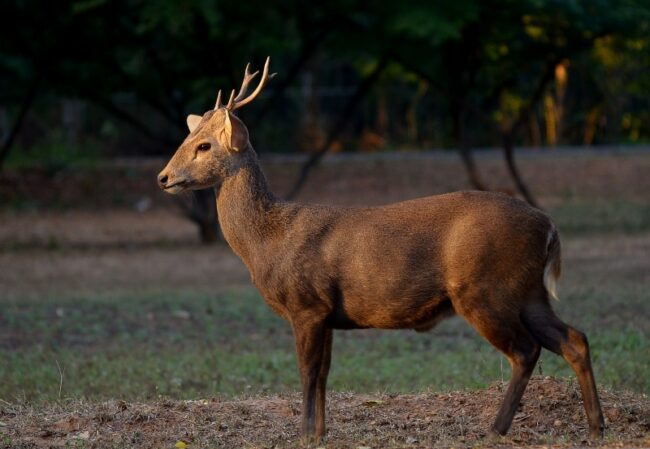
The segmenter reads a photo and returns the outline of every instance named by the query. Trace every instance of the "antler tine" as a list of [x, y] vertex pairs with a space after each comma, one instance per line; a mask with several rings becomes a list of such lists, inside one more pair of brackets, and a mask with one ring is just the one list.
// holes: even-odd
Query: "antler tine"
[[273, 77], [275, 74], [268, 75], [270, 61], [270, 57], [267, 57], [260, 82], [256, 89], [247, 97], [243, 98], [245, 94], [245, 89], [250, 82], [259, 72], [252, 74], [248, 74], [248, 67], [247, 65], [244, 81], [242, 84], [242, 89], [232, 105], [229, 104], [229, 109], [234, 110], [239, 108], [249, 103], [256, 98], [263, 88], [266, 82]]
[[218, 108], [222, 107], [221, 100], [221, 90], [219, 90], [218, 93], [217, 99], [215, 105], [215, 110], [220, 109]]
[[[243, 82], [239, 92], [237, 96], [233, 99], [235, 91], [233, 90], [229, 101], [225, 107], [229, 109], [232, 105], [232, 104], [236, 102], [244, 96], [250, 82], [259, 72], [259, 70], [252, 74], [249, 73], [250, 63], [248, 63], [245, 69], [245, 74]], [[219, 90], [217, 99], [214, 110], [221, 108], [223, 106], [221, 103], [221, 90]]]
[[248, 89], [248, 86], [252, 80], [256, 77], [259, 72], [259, 70], [251, 74], [249, 70], [250, 66], [250, 63], [248, 63], [245, 69], [244, 80], [243, 78], [242, 84], [238, 93], [233, 102], [236, 103], [242, 99], [243, 99]]
[[231, 109], [234, 103], [235, 95], [235, 90], [233, 89], [230, 96], [229, 100], [226, 106], [224, 107], [227, 109]]

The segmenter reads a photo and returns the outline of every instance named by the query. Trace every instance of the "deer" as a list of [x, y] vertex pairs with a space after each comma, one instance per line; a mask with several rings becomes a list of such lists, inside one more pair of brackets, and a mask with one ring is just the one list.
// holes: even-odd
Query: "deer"
[[585, 334], [560, 320], [550, 302], [557, 298], [556, 283], [561, 273], [561, 246], [558, 232], [549, 215], [523, 201], [503, 194], [478, 191], [460, 191], [373, 207], [341, 207], [285, 201], [273, 194], [249, 139], [248, 129], [235, 112], [255, 99], [274, 74], [269, 74], [270, 57], [267, 57], [258, 86], [248, 95], [248, 86], [260, 71], [251, 73], [247, 64], [239, 93], [232, 90], [227, 104], [222, 104], [219, 90], [215, 107], [201, 115], [187, 116], [188, 135], [156, 179], [161, 189], [173, 195], [191, 189], [215, 188], [218, 218], [225, 240], [250, 271], [251, 279], [268, 306], [292, 326], [302, 387], [301, 434], [304, 442], [320, 442], [325, 436], [326, 385], [331, 362], [333, 331], [368, 328], [430, 330], [443, 319], [459, 315], [486, 340], [505, 355], [511, 366], [511, 377], [502, 403], [488, 435], [506, 435], [543, 347], [563, 357], [576, 374], [580, 387], [591, 439], [603, 436], [604, 422], [592, 368], [588, 341]]

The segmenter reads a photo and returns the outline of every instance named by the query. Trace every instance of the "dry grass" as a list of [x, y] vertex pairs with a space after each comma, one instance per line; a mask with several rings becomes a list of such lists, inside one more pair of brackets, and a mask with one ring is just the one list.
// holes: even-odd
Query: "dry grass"
[[[117, 190], [114, 177], [91, 172], [49, 177], [34, 174], [32, 179], [19, 176], [0, 181], [0, 197], [11, 206], [0, 211], [0, 325], [4, 325], [1, 343], [18, 362], [37, 350], [53, 357], [49, 327], [65, 320], [67, 341], [79, 334], [95, 342], [83, 351], [72, 344], [56, 349], [79, 353], [69, 360], [63, 399], [45, 404], [16, 400], [28, 374], [45, 370], [39, 358], [22, 370], [0, 360], [0, 382], [9, 386], [0, 402], [0, 449], [59, 447], [84, 448], [172, 448], [180, 440], [191, 448], [296, 447], [300, 415], [299, 393], [186, 401], [157, 398], [144, 402], [121, 401], [81, 400], [87, 393], [65, 394], [68, 386], [91, 381], [72, 368], [111, 345], [134, 355], [124, 370], [108, 371], [117, 363], [113, 358], [98, 371], [112, 379], [98, 397], [115, 397], [120, 383], [135, 382], [139, 389], [154, 379], [151, 370], [135, 374], [147, 353], [154, 353], [152, 370], [164, 360], [159, 348], [167, 348], [170, 329], [186, 343], [178, 350], [188, 352], [198, 344], [193, 324], [175, 323], [169, 304], [197, 312], [212, 299], [224, 299], [213, 292], [250, 284], [248, 272], [225, 245], [199, 247], [194, 227], [179, 216], [172, 200], [158, 191], [153, 180], [159, 163], [132, 172], [121, 171]], [[650, 156], [614, 155], [522, 156], [521, 167], [533, 190], [553, 213], [564, 233], [563, 301], [556, 305], [563, 316], [586, 327], [590, 335], [600, 336], [600, 361], [595, 360], [598, 380], [606, 385], [637, 386], [634, 394], [600, 388], [608, 429], [600, 447], [650, 447], [650, 400], [641, 380], [648, 371], [647, 320], [648, 250], [650, 246], [648, 196]], [[508, 437], [494, 441], [484, 438], [503, 396], [504, 384], [497, 383], [484, 390], [406, 394], [358, 394], [330, 391], [327, 447], [419, 447], [586, 446], [586, 422], [576, 383], [539, 377], [532, 380]], [[362, 161], [330, 160], [316, 170], [300, 199], [339, 204], [376, 204], [466, 187], [464, 173], [454, 155], [436, 155], [419, 159]], [[111, 295], [123, 300], [116, 316], [149, 317], [149, 312], [172, 317], [140, 338], [128, 327], [120, 335], [104, 334], [106, 320], [114, 316]], [[510, 188], [497, 156], [479, 156], [481, 169], [493, 188]], [[296, 168], [274, 160], [265, 161], [275, 191], [286, 191]], [[361, 355], [344, 350], [360, 343], [341, 337], [335, 363], [350, 359], [355, 380], [359, 377]], [[239, 327], [223, 325], [235, 355], [241, 352]], [[40, 338], [32, 327], [25, 331], [8, 316], [32, 318], [47, 338]], [[240, 308], [241, 298], [229, 296], [239, 320], [249, 320], [257, 308]], [[63, 306], [81, 310], [84, 323], [56, 315]], [[467, 365], [451, 359], [449, 351], [444, 366], [459, 366], [454, 378], [468, 374]], [[141, 200], [151, 201], [152, 208], [143, 213], [128, 210]], [[413, 364], [405, 363], [376, 378], [389, 378], [404, 369], [414, 370]], [[260, 370], [268, 369], [267, 346], [259, 348]], [[146, 292], [164, 291], [174, 300], [162, 298], [159, 305]], [[47, 376], [33, 376], [34, 391], [47, 390], [41, 383]], [[175, 397], [202, 397], [221, 391], [206, 387], [201, 394]], [[403, 351], [403, 346], [390, 347], [390, 358]], [[208, 367], [199, 377], [209, 379], [215, 367]], [[260, 338], [281, 340], [277, 333], [266, 333]], [[205, 353], [196, 349], [193, 361], [205, 359]], [[283, 391], [272, 380], [267, 391]], [[453, 331], [454, 342], [466, 334]], [[545, 373], [553, 373], [550, 361], [544, 367]], [[460, 352], [476, 349], [465, 344]], [[86, 203], [77, 211], [80, 197]], [[289, 369], [282, 368], [282, 380]], [[179, 355], [171, 350], [167, 357]]]
[[[505, 389], [504, 383], [494, 383], [488, 389], [471, 392], [437, 393], [430, 392], [412, 395], [357, 395], [349, 393], [333, 393], [329, 395], [327, 447], [450, 447], [549, 446], [646, 447], [650, 445], [650, 399], [644, 395], [600, 391], [607, 424], [605, 439], [595, 444], [585, 440], [586, 424], [577, 383], [535, 376], [531, 381], [508, 436], [497, 439], [486, 438], [486, 431], [494, 418]], [[38, 410], [19, 405], [3, 404], [0, 409], [5, 448], [83, 447], [93, 448], [108, 447], [172, 448], [178, 440], [185, 442], [189, 448], [284, 447], [298, 447], [298, 437], [300, 401], [297, 394], [249, 397], [232, 400], [213, 399], [193, 401], [162, 400], [150, 403], [128, 403], [121, 401], [98, 403], [73, 402], [54, 405]]]

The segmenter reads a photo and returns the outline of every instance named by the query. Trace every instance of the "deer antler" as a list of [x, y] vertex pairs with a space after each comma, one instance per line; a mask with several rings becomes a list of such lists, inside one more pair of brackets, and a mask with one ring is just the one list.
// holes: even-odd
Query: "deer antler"
[[215, 105], [215, 110], [220, 108], [224, 105], [221, 104], [221, 90], [219, 90], [218, 93], [217, 99]]
[[250, 83], [257, 75], [259, 71], [252, 73], [249, 72], [250, 64], [247, 64], [242, 84], [239, 91], [236, 96], [234, 89], [231, 94], [228, 103], [224, 106], [221, 105], [221, 91], [219, 91], [215, 109], [224, 108], [233, 111], [253, 101], [261, 91], [265, 85], [267, 81], [274, 77], [277, 73], [269, 74], [270, 57], [267, 57], [264, 67], [261, 80], [258, 86], [250, 95], [246, 97], [246, 93]]
[[251, 74], [249, 71], [250, 63], [248, 63], [245, 69], [244, 79], [243, 79], [241, 87], [237, 95], [233, 100], [232, 96], [226, 107], [229, 110], [233, 105], [235, 103], [242, 100], [248, 88], [249, 83], [255, 78], [259, 71], [257, 71]]

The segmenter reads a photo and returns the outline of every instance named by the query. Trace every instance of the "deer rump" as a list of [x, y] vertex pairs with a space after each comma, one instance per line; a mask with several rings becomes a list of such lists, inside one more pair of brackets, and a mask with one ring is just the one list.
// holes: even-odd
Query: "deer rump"
[[[287, 320], [293, 317], [295, 311], [308, 309], [325, 318], [328, 327], [341, 329], [368, 328], [429, 330], [442, 319], [454, 315], [457, 310], [474, 310], [501, 315], [505, 322], [520, 313], [525, 299], [533, 294], [547, 296], [544, 278], [550, 236], [556, 234], [554, 226], [546, 215], [521, 201], [499, 194], [480, 192], [459, 192], [368, 208], [337, 208], [305, 204], [293, 210], [288, 202], [283, 204], [284, 212], [275, 218], [283, 223], [284, 237], [280, 246], [269, 245], [264, 252], [267, 256], [258, 264], [252, 263], [249, 267], [254, 282], [270, 306]], [[271, 264], [266, 257], [274, 257]], [[560, 275], [556, 269], [551, 275]]]

